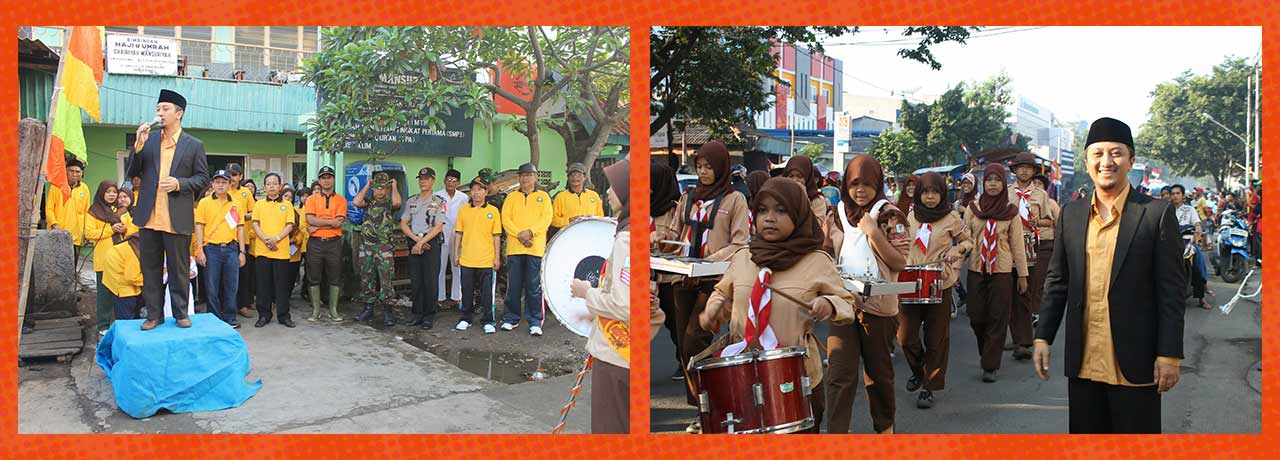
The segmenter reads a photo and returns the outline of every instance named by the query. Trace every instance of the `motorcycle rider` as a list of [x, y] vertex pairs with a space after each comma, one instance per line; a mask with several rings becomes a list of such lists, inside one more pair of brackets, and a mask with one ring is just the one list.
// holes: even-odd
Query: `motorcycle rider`
[[1212, 291], [1206, 289], [1207, 270], [1197, 242], [1202, 238], [1200, 217], [1195, 208], [1185, 202], [1185, 187], [1179, 184], [1175, 184], [1167, 188], [1171, 201], [1175, 207], [1177, 220], [1180, 228], [1190, 226], [1194, 228], [1194, 234], [1192, 247], [1194, 252], [1193, 259], [1194, 266], [1189, 275], [1189, 280], [1192, 284], [1193, 294], [1198, 300], [1198, 304], [1201, 308], [1208, 309], [1213, 308], [1205, 299], [1206, 293], [1213, 295]]

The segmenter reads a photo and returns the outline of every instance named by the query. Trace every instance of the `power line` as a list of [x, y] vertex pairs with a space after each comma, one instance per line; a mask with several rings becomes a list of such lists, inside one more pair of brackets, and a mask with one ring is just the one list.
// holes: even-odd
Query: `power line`
[[[919, 43], [920, 39], [915, 37], [904, 37], [892, 39], [860, 42], [828, 43], [824, 43], [823, 47], [842, 46], [898, 46]], [[990, 37], [1012, 33], [1030, 31], [1047, 27], [1048, 26], [1035, 26], [1020, 28], [1013, 26], [1007, 26], [1005, 27], [997, 27], [983, 30], [973, 34], [966, 38], [966, 40], [973, 39]]]

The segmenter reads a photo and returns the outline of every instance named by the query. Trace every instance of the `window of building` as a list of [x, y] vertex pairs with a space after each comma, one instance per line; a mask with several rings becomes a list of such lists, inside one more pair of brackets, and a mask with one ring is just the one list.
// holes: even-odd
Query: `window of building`
[[143, 34], [155, 36], [174, 37], [176, 36], [176, 28], [172, 26], [159, 27], [157, 26], [148, 26], [143, 28]]
[[116, 33], [139, 34], [139, 27], [133, 26], [107, 26], [105, 28], [106, 32], [111, 33]]
[[235, 27], [235, 43], [239, 45], [254, 45], [252, 46], [237, 46], [235, 50], [235, 62], [237, 67], [242, 67], [248, 65], [264, 65], [264, 49], [259, 47], [265, 44], [265, 27]]
[[318, 40], [319, 32], [318, 27], [311, 26], [309, 27], [303, 27], [302, 40], [302, 49], [305, 51], [315, 52], [318, 48]]
[[270, 46], [273, 48], [294, 49], [298, 49], [298, 28], [294, 26], [289, 26], [283, 27], [273, 26], [269, 28], [270, 34]]
[[181, 35], [184, 39], [207, 40], [212, 40], [212, 27], [206, 26], [183, 26], [181, 29]]

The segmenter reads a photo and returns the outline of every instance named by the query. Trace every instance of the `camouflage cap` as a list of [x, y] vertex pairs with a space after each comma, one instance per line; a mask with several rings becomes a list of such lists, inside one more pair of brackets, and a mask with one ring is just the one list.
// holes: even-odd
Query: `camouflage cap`
[[386, 173], [380, 172], [374, 174], [372, 180], [372, 188], [386, 188], [390, 187], [390, 178]]

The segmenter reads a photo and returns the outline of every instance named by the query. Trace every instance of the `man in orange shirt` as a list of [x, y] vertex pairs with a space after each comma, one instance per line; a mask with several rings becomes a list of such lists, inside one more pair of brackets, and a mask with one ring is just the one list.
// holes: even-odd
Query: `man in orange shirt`
[[1183, 352], [1185, 271], [1182, 262], [1182, 242], [1173, 205], [1132, 190], [1127, 175], [1136, 160], [1130, 127], [1117, 120], [1103, 117], [1090, 126], [1085, 151], [1088, 171], [1096, 187], [1092, 197], [1075, 201], [1064, 207], [1055, 228], [1056, 242], [1048, 268], [1033, 354], [1035, 370], [1040, 379], [1047, 381], [1050, 346], [1065, 318], [1065, 373], [1068, 380], [1069, 423], [1070, 433], [1159, 433], [1161, 429], [1160, 396], [1178, 383]]
[[[322, 166], [319, 170], [317, 181], [321, 188], [321, 192], [310, 194], [303, 208], [310, 237], [306, 255], [306, 275], [309, 282], [308, 295], [314, 311], [320, 311], [322, 282], [328, 281], [328, 309], [330, 319], [335, 322], [342, 321], [337, 309], [341, 283], [342, 264], [342, 227], [345, 221], [348, 200], [334, 192], [335, 175], [332, 166]], [[317, 320], [319, 315], [313, 315]]]
[[[148, 306], [148, 318], [141, 326], [141, 330], [152, 330], [164, 321], [163, 310], [157, 306], [164, 305], [162, 270], [167, 261], [169, 279], [168, 288], [174, 305], [188, 305], [191, 236], [194, 230], [195, 193], [208, 187], [210, 182], [206, 155], [202, 141], [182, 131], [181, 123], [187, 102], [184, 97], [170, 90], [161, 90], [155, 112], [163, 132], [152, 134], [150, 122], [137, 128], [137, 139], [126, 163], [126, 176], [142, 176], [139, 195], [133, 215], [135, 224], [140, 226], [140, 262], [144, 279], [143, 296]], [[173, 313], [178, 327], [191, 327], [191, 321], [183, 308], [174, 308]]]

